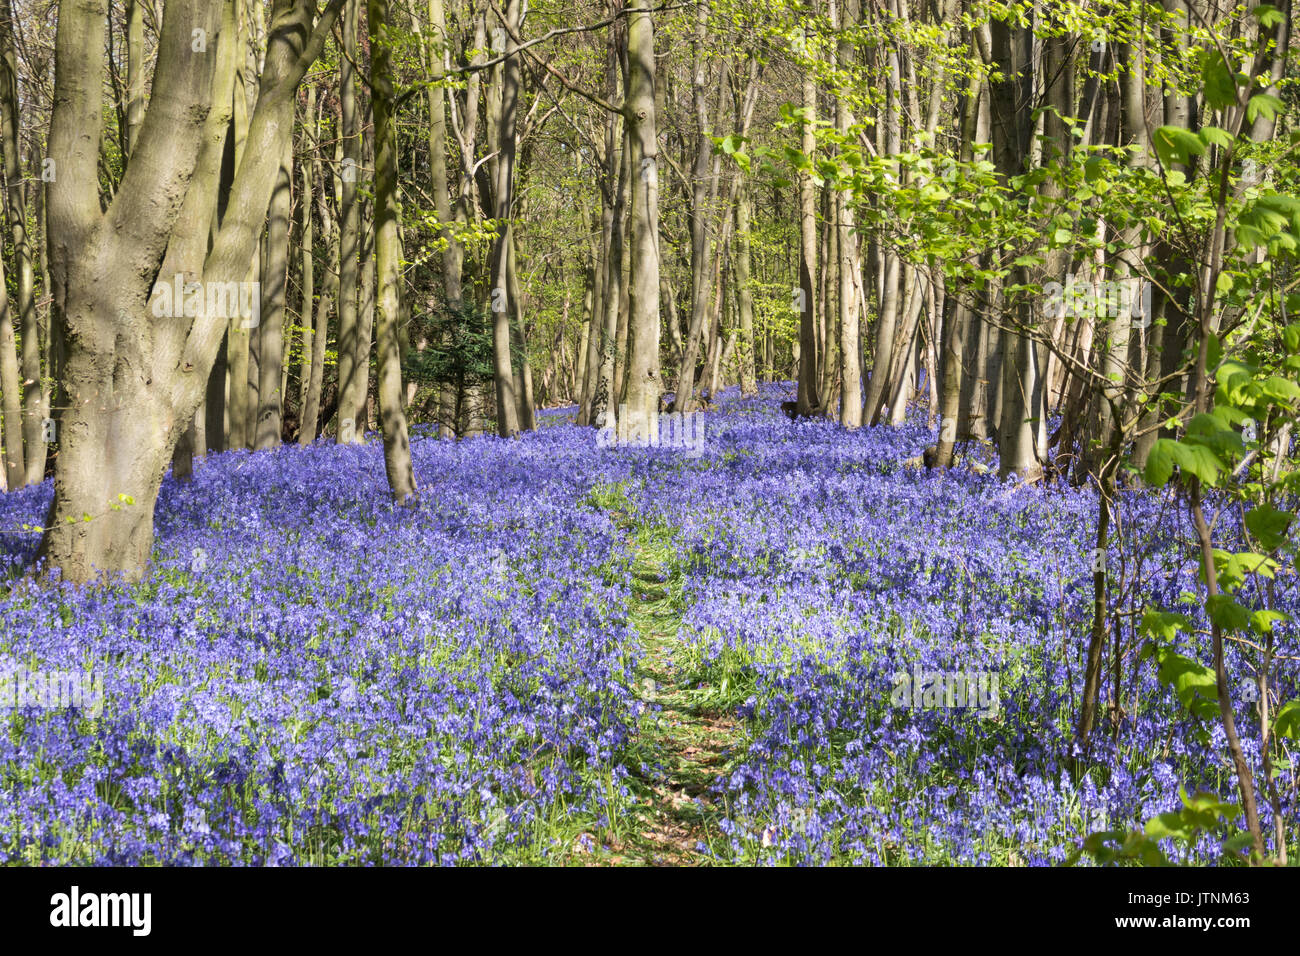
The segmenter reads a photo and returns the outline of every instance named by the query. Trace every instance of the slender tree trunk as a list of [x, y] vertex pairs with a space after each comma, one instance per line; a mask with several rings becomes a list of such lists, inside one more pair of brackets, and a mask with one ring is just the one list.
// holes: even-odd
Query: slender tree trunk
[[709, 62], [707, 49], [710, 3], [697, 4], [692, 49], [691, 87], [695, 124], [695, 153], [691, 171], [690, 218], [691, 315], [684, 341], [675, 397], [675, 407], [678, 412], [689, 412], [694, 406], [694, 394], [700, 339], [706, 330], [712, 290], [710, 279], [713, 248], [708, 227], [717, 186], [716, 171], [720, 167], [713, 163], [714, 154], [709, 127], [708, 68]]
[[593, 394], [590, 420], [592, 424], [605, 425], [611, 415], [616, 415], [618, 400], [614, 379], [618, 321], [622, 296], [624, 227], [626, 199], [629, 187], [629, 165], [624, 121], [619, 123], [616, 133], [615, 148], [611, 151], [610, 162], [618, 164], [619, 171], [611, 214], [611, 228], [605, 263], [605, 280], [603, 284], [603, 333], [597, 382]]
[[528, 353], [528, 346], [521, 288], [518, 276], [516, 258], [516, 244], [512, 236], [508, 252], [507, 274], [509, 298], [513, 311], [512, 320], [515, 345], [519, 353], [519, 418], [521, 430], [536, 431], [536, 412], [532, 368]]
[[11, 306], [15, 309], [21, 334], [21, 369], [24, 409], [23, 426], [25, 481], [32, 484], [43, 481], [48, 444], [44, 440], [43, 423], [48, 413], [41, 376], [41, 331], [35, 306], [33, 252], [27, 231], [27, 189], [21, 159], [18, 71], [13, 26], [15, 22], [12, 0], [5, 0], [0, 9], [0, 105], [0, 126], [3, 130], [4, 174], [6, 185], [6, 210], [14, 251], [14, 295]]
[[126, 119], [126, 140], [128, 156], [134, 152], [144, 115], [145, 99], [144, 93], [145, 81], [143, 0], [127, 0], [127, 39], [128, 65]]
[[[1003, 478], [1013, 473], [1025, 481], [1041, 474], [1041, 436], [1045, 422], [1039, 348], [1028, 329], [1032, 321], [1031, 308], [1025, 296], [1018, 293], [1008, 305], [1016, 331], [1003, 331], [1001, 363], [1001, 401], [998, 422], [999, 472]], [[1029, 152], [1032, 129], [1030, 92], [1033, 70], [1030, 54], [1031, 37], [1027, 27], [1014, 26], [995, 18], [990, 25], [990, 62], [998, 72], [998, 78], [989, 80], [995, 165], [1000, 176], [1005, 180], [1023, 171]], [[1028, 273], [1023, 266], [1013, 271], [1013, 283], [1027, 285]]]
[[[860, 260], [852, 205], [848, 191], [837, 191], [835, 197], [835, 218], [838, 235], [838, 257], [840, 345], [841, 376], [840, 421], [845, 428], [858, 428], [863, 422], [863, 404], [859, 332], [859, 307], [856, 297], [857, 277], [860, 273]], [[836, 95], [835, 120], [837, 133], [847, 141], [853, 118], [844, 93]], [[851, 20], [856, 20], [855, 4], [845, 0], [839, 0], [839, 6], [831, 6], [833, 23], [842, 28]], [[854, 56], [852, 42], [841, 38], [836, 51], [837, 65], [841, 70], [849, 68]]]
[[257, 449], [271, 448], [281, 443], [283, 398], [281, 369], [284, 363], [283, 348], [283, 332], [287, 290], [287, 276], [292, 190], [292, 139], [281, 163], [269, 210], [261, 273], [263, 302], [260, 327], [259, 406], [254, 444]]
[[757, 395], [757, 380], [755, 362], [754, 303], [751, 285], [751, 256], [750, 223], [752, 216], [752, 203], [748, 186], [742, 183], [735, 206], [736, 227], [735, 285], [740, 327], [740, 381], [742, 394], [748, 396]]
[[598, 232], [601, 238], [599, 250], [592, 251], [593, 285], [592, 329], [587, 344], [586, 370], [579, 402], [576, 425], [592, 425], [604, 407], [596, 408], [596, 400], [605, 347], [605, 289], [608, 272], [608, 259], [612, 240], [614, 195], [617, 191], [621, 162], [614, 168], [615, 144], [622, 118], [611, 115], [607, 123], [606, 142], [606, 168], [603, 173], [604, 186]]
[[[311, 157], [314, 179], [319, 188], [315, 190], [315, 198], [325, 246], [325, 262], [329, 264], [324, 283], [315, 307], [312, 366], [311, 378], [308, 385], [299, 437], [300, 444], [309, 444], [318, 438], [324, 423], [320, 419], [326, 349], [329, 331], [329, 317], [339, 286], [339, 273], [340, 253], [339, 230], [331, 215], [320, 154], [316, 149]], [[335, 195], [341, 194], [341, 185], [335, 178]], [[320, 141], [319, 132], [320, 126], [318, 113], [316, 143]]]
[[[818, 393], [816, 336], [817, 320], [815, 309], [817, 266], [816, 258], [818, 237], [816, 219], [817, 189], [810, 171], [801, 169], [799, 176], [800, 237], [799, 250], [799, 286], [796, 304], [800, 319], [799, 346], [800, 350], [797, 401], [797, 412], [802, 415], [809, 415], [821, 410], [822, 400]], [[817, 99], [816, 84], [813, 72], [805, 72], [802, 87], [803, 117], [801, 147], [804, 155], [811, 158], [816, 148], [815, 121]]]
[[510, 245], [513, 240], [514, 180], [517, 139], [516, 134], [518, 102], [521, 85], [521, 71], [515, 38], [521, 21], [521, 0], [505, 0], [506, 35], [504, 45], [507, 57], [500, 70], [500, 119], [497, 131], [497, 174], [494, 186], [494, 217], [497, 221], [499, 233], [493, 247], [492, 260], [493, 359], [497, 406], [497, 430], [500, 437], [514, 437], [520, 431], [511, 357], [511, 313], [508, 270]]
[[[229, 379], [227, 402], [227, 413], [229, 421], [228, 444], [230, 448], [249, 448], [253, 436], [248, 427], [252, 397], [249, 380], [251, 341], [256, 329], [249, 319], [236, 313], [231, 315], [227, 336], [227, 367]], [[222, 193], [228, 196], [233, 188], [233, 182], [244, 155], [249, 129], [249, 114], [248, 105], [254, 85], [248, 62], [249, 33], [247, 12], [243, 0], [235, 0], [238, 27], [236, 76], [232, 98], [230, 163], [223, 167]], [[251, 277], [251, 268], [240, 278], [247, 282]]]
[[355, 66], [358, 43], [358, 0], [345, 0], [342, 22], [343, 54], [339, 60], [340, 82], [341, 135], [343, 150], [340, 226], [338, 366], [339, 411], [335, 434], [337, 443], [358, 443], [364, 440], [364, 423], [357, 421], [356, 410], [364, 400], [364, 393], [360, 390], [357, 357], [359, 351], [360, 321], [358, 310], [359, 261], [361, 221], [357, 183], [361, 173], [362, 148], [356, 93]]
[[390, 12], [388, 0], [368, 0], [367, 11], [371, 44], [371, 73], [375, 122], [375, 258], [377, 277], [377, 299], [378, 393], [386, 472], [391, 493], [397, 503], [405, 503], [417, 493], [410, 452], [408, 426], [404, 408], [397, 323], [400, 312], [400, 270], [402, 254], [398, 228], [400, 217], [398, 201], [397, 136], [395, 125], [391, 41], [387, 34]]
[[13, 490], [23, 486], [25, 479], [20, 378], [15, 333], [4, 272], [3, 256], [0, 256], [0, 392], [4, 457], [5, 461], [4, 475], [7, 489]]
[[299, 321], [302, 328], [301, 343], [302, 353], [299, 376], [299, 433], [303, 431], [315, 357], [313, 316], [315, 292], [313, 205], [314, 201], [313, 169], [313, 157], [319, 141], [315, 86], [308, 86], [306, 108], [304, 113], [303, 158], [301, 165], [301, 194], [299, 206], [299, 230], [301, 250], [301, 302], [299, 310]]
[[[629, 357], [624, 401], [632, 418], [630, 434], [653, 441], [657, 436], [659, 399], [662, 389], [660, 374], [660, 247], [659, 238], [657, 121], [655, 95], [655, 51], [653, 19], [649, 12], [642, 10], [631, 14], [628, 25], [628, 72], [624, 114], [631, 181], [629, 309]], [[645, 430], [639, 436], [635, 430], [640, 422]]]

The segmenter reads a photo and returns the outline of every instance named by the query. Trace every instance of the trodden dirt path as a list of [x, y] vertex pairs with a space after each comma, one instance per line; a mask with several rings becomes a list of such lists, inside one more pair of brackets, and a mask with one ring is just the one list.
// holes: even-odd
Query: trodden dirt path
[[719, 774], [725, 771], [728, 759], [740, 750], [739, 731], [729, 714], [712, 712], [704, 705], [709, 687], [695, 686], [674, 664], [674, 652], [682, 646], [678, 636], [682, 618], [681, 571], [675, 568], [675, 542], [669, 532], [640, 525], [626, 515], [614, 516], [629, 532], [632, 585], [630, 618], [639, 635], [641, 655], [635, 690], [648, 707], [641, 720], [638, 749], [643, 769], [632, 767], [638, 800], [634, 812], [637, 818], [619, 846], [611, 846], [611, 863], [653, 865], [695, 865], [713, 862], [706, 848], [726, 838], [717, 825], [724, 811], [713, 789]]

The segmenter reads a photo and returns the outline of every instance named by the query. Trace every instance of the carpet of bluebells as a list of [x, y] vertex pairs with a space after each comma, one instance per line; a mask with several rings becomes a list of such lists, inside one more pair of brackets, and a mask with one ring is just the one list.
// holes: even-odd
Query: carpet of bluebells
[[[1073, 732], [1090, 617], [1096, 497], [1087, 490], [1007, 484], [971, 467], [930, 475], [908, 464], [934, 436], [921, 411], [904, 426], [847, 432], [828, 422], [789, 423], [777, 410], [787, 386], [765, 386], [757, 399], [725, 392], [707, 416], [702, 457], [671, 448], [605, 448], [564, 409], [542, 415], [542, 429], [519, 440], [415, 438], [412, 454], [422, 498], [413, 509], [389, 505], [379, 443], [224, 453], [199, 464], [190, 483], [165, 481], [157, 512], [154, 568], [144, 583], [90, 589], [32, 584], [33, 535], [52, 494], [49, 484], [0, 496], [0, 657], [12, 665], [104, 674], [103, 714], [22, 707], [0, 717], [0, 862], [257, 865], [560, 862], [630, 817], [648, 761], [637, 730], [654, 706], [638, 696], [630, 537], [605, 502], [614, 488], [637, 524], [670, 534], [682, 593], [677, 667], [735, 719], [736, 742], [714, 791], [717, 825], [701, 835], [700, 853], [726, 863], [1061, 863], [1090, 831], [1131, 827], [1180, 805], [1180, 787], [1237, 797], [1221, 729], [1187, 714], [1145, 660], [1121, 660], [1119, 720], [1103, 719], [1082, 776], [1071, 775]], [[1128, 585], [1116, 620], [1129, 636], [1141, 607], [1183, 608], [1197, 587], [1184, 520], [1163, 496], [1126, 493], [1109, 567]], [[997, 709], [902, 707], [890, 699], [898, 673], [996, 673]], [[1244, 748], [1259, 768], [1259, 728], [1244, 652], [1232, 644], [1227, 661]], [[1300, 692], [1300, 640], [1292, 623], [1277, 626], [1276, 689], [1284, 701]], [[1297, 770], [1284, 764], [1276, 777], [1293, 855], [1300, 847]], [[1178, 860], [1215, 862], [1218, 837], [1168, 850]], [[1295, 575], [1278, 578], [1276, 606], [1300, 613]], [[1203, 637], [1181, 637], [1183, 651], [1209, 661]], [[1110, 663], [1102, 700], [1114, 695]]]

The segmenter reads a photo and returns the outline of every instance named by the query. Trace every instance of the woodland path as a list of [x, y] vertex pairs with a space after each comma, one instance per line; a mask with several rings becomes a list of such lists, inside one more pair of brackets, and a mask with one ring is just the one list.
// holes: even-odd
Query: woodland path
[[640, 766], [633, 760], [633, 786], [637, 793], [634, 825], [614, 847], [610, 862], [649, 865], [698, 865], [713, 862], [706, 848], [725, 837], [718, 825], [724, 810], [713, 787], [731, 758], [743, 749], [740, 729], [730, 715], [708, 707], [709, 686], [699, 685], [679, 670], [673, 655], [682, 646], [679, 637], [683, 606], [681, 569], [677, 564], [676, 542], [671, 532], [639, 522], [635, 515], [616, 510], [610, 516], [628, 532], [632, 593], [629, 617], [639, 637], [641, 655], [635, 674], [637, 696], [648, 706], [641, 719], [637, 748]]

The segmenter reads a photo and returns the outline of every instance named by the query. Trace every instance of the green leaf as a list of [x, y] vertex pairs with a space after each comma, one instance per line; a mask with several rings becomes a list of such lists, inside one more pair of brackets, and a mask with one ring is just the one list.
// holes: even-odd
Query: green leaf
[[1206, 100], [1213, 109], [1222, 109], [1237, 103], [1237, 85], [1236, 78], [1216, 49], [1207, 49], [1202, 52], [1201, 74]]
[[1214, 672], [1200, 663], [1166, 648], [1159, 648], [1155, 653], [1159, 662], [1158, 677], [1163, 684], [1172, 688], [1180, 703], [1200, 719], [1213, 719], [1218, 713], [1218, 695]]
[[1206, 413], [1200, 413], [1193, 417], [1186, 430], [1186, 440], [1189, 444], [1205, 446], [1219, 455], [1238, 454], [1245, 452], [1240, 435], [1233, 429], [1225, 426], [1217, 416]]
[[1270, 610], [1261, 610], [1251, 613], [1251, 629], [1261, 636], [1266, 636], [1273, 631], [1273, 622], [1289, 620], [1290, 616], [1282, 612]]
[[1278, 563], [1265, 555], [1254, 552], [1231, 553], [1220, 549], [1214, 549], [1213, 553], [1216, 571], [1220, 585], [1224, 590], [1234, 590], [1242, 585], [1249, 574], [1256, 574], [1265, 578], [1274, 578]]
[[1206, 597], [1206, 609], [1212, 621], [1223, 631], [1232, 632], [1249, 630], [1251, 622], [1249, 612], [1230, 594], [1222, 593]]
[[1300, 387], [1290, 380], [1277, 376], [1271, 376], [1260, 385], [1265, 396], [1276, 404], [1288, 405], [1300, 398]]
[[1220, 364], [1222, 360], [1222, 345], [1221, 341], [1217, 335], [1211, 334], [1207, 340], [1207, 363], [1210, 368], [1217, 368]]
[[1193, 632], [1193, 626], [1190, 620], [1186, 615], [1176, 612], [1153, 610], [1148, 610], [1144, 613], [1139, 626], [1139, 632], [1158, 640], [1171, 641], [1175, 638], [1178, 629], [1189, 633]]
[[1293, 512], [1278, 510], [1266, 502], [1256, 506], [1245, 515], [1245, 523], [1250, 532], [1266, 551], [1273, 551], [1285, 543], [1288, 529], [1295, 516]]
[[1181, 127], [1169, 126], [1161, 126], [1154, 132], [1153, 143], [1157, 154], [1162, 164], [1167, 167], [1175, 163], [1190, 165], [1191, 157], [1204, 154], [1206, 146], [1197, 135]]
[[1170, 439], [1158, 439], [1149, 452], [1144, 473], [1145, 480], [1152, 486], [1160, 487], [1166, 484], [1172, 476], [1174, 464], [1172, 453], [1169, 447], [1176, 443]]
[[1172, 455], [1175, 462], [1183, 472], [1190, 473], [1207, 485], [1213, 485], [1224, 468], [1214, 451], [1203, 445], [1191, 444], [1170, 440], [1172, 445]]
[[1208, 145], [1216, 145], [1225, 148], [1230, 147], [1233, 141], [1231, 135], [1226, 131], [1220, 128], [1213, 126], [1208, 126], [1201, 128], [1198, 132], [1198, 136]]
[[1290, 701], [1281, 707], [1277, 713], [1274, 724], [1274, 732], [1280, 736], [1286, 736], [1300, 741], [1300, 697]]
[[1284, 21], [1284, 16], [1277, 8], [1269, 4], [1260, 4], [1251, 9], [1252, 15], [1256, 17], [1260, 24], [1265, 27], [1271, 27], [1279, 25]]
[[1284, 346], [1287, 352], [1292, 354], [1300, 352], [1300, 326], [1294, 323], [1290, 323], [1283, 330], [1283, 338]]
[[1245, 401], [1249, 387], [1252, 385], [1257, 370], [1254, 366], [1235, 359], [1229, 359], [1218, 366], [1216, 374], [1217, 390], [1217, 400], [1229, 405], [1240, 405]]
[[1278, 97], [1265, 93], [1261, 93], [1253, 96], [1249, 99], [1247, 107], [1247, 120], [1253, 123], [1260, 115], [1268, 122], [1275, 120], [1277, 113], [1283, 110], [1284, 104]]
[[1169, 838], [1185, 840], [1190, 840], [1194, 835], [1188, 823], [1183, 817], [1181, 812], [1171, 811], [1159, 815], [1147, 821], [1144, 830], [1146, 835], [1153, 839], [1162, 839]]

